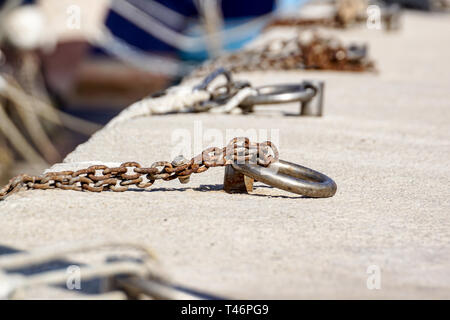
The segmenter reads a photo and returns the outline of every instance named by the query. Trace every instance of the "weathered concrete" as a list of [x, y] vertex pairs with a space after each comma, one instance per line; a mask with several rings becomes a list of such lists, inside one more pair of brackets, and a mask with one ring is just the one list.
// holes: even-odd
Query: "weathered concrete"
[[[251, 195], [231, 195], [220, 191], [224, 170], [217, 168], [193, 177], [188, 185], [160, 182], [146, 192], [105, 193], [99, 194], [62, 191], [33, 191], [18, 193], [0, 204], [0, 244], [26, 250], [40, 246], [84, 240], [122, 240], [137, 241], [152, 247], [175, 280], [183, 284], [236, 298], [450, 298], [450, 202], [449, 198], [450, 118], [450, 50], [450, 16], [407, 13], [402, 31], [390, 34], [362, 29], [338, 32], [342, 38], [369, 41], [371, 54], [377, 61], [380, 74], [363, 74], [298, 71], [243, 74], [239, 77], [260, 84], [290, 82], [310, 78], [326, 80], [325, 118], [300, 118], [283, 116], [279, 110], [297, 112], [297, 104], [274, 108], [258, 107], [258, 113], [250, 116], [201, 114], [160, 116], [137, 119], [108, 130], [102, 130], [68, 156], [64, 167], [76, 166], [73, 162], [94, 161], [117, 162], [133, 160], [146, 164], [171, 157], [171, 133], [180, 128], [193, 132], [194, 121], [201, 121], [204, 129], [215, 128], [224, 133], [227, 128], [280, 129], [280, 153], [282, 158], [314, 168], [334, 178], [338, 185], [337, 195], [329, 199], [307, 199], [272, 188], [260, 187]], [[376, 264], [381, 268], [381, 290], [367, 290], [367, 267]], [[34, 290], [35, 296], [56, 296], [45, 290]], [[88, 263], [91, 256], [87, 254], [77, 259]]]

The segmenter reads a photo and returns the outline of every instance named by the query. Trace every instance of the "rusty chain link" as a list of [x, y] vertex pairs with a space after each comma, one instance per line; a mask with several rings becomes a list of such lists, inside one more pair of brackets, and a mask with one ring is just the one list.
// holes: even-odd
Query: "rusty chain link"
[[192, 173], [203, 173], [211, 167], [223, 166], [233, 163], [254, 163], [266, 167], [278, 160], [278, 151], [275, 145], [269, 141], [261, 143], [253, 143], [247, 138], [233, 138], [225, 148], [211, 147], [206, 149], [200, 154], [190, 160], [178, 157], [173, 162], [163, 161], [154, 162], [150, 167], [142, 167], [138, 162], [126, 162], [117, 167], [108, 167], [104, 165], [96, 165], [76, 171], [51, 172], [38, 176], [20, 175], [10, 180], [8, 184], [0, 190], [0, 201], [4, 199], [13, 193], [23, 189], [39, 189], [43, 190], [52, 189], [99, 192], [110, 190], [116, 192], [126, 191], [131, 186], [143, 189], [150, 187], [157, 180], [169, 181], [178, 178], [181, 183], [187, 183]]
[[325, 38], [315, 33], [313, 33], [309, 39], [304, 39], [310, 34], [304, 34], [300, 33], [295, 38], [272, 41], [261, 48], [257, 49], [250, 49], [226, 55], [207, 62], [195, 70], [187, 77], [189, 78], [205, 76], [221, 66], [232, 72], [279, 70], [309, 69], [348, 71], [370, 71], [374, 69], [374, 63], [367, 58], [365, 46], [344, 46], [336, 38]]

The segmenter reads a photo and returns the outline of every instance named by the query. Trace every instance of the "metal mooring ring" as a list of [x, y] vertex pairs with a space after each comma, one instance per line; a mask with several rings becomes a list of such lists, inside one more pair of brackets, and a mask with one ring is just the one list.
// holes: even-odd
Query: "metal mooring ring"
[[218, 68], [211, 73], [207, 76], [204, 79], [200, 84], [194, 87], [194, 90], [207, 90], [208, 86], [217, 78], [222, 75], [224, 76], [226, 80], [226, 84], [227, 92], [230, 92], [233, 82], [232, 76], [231, 72], [224, 68]]
[[322, 198], [331, 197], [336, 193], [337, 187], [336, 183], [329, 177], [319, 172], [287, 161], [280, 160], [273, 163], [268, 167], [264, 167], [253, 164], [242, 164], [232, 163], [233, 168], [244, 175], [268, 185], [290, 192], [314, 198]]
[[282, 85], [274, 85], [264, 86], [256, 88], [258, 94], [247, 98], [239, 105], [246, 107], [255, 105], [272, 104], [285, 103], [298, 101], [302, 102], [306, 102], [312, 99], [315, 95], [316, 91], [312, 85], [298, 84], [286, 84]]

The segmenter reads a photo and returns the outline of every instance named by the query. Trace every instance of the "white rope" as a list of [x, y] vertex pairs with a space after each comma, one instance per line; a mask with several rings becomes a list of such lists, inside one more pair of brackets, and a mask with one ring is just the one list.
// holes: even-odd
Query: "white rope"
[[[188, 51], [198, 51], [198, 48], [205, 45], [205, 36], [195, 37], [191, 37], [177, 32], [167, 27], [154, 18], [148, 15], [133, 4], [126, 1], [116, 0], [111, 2], [111, 9], [150, 34], [164, 42], [181, 50]], [[264, 26], [273, 16], [273, 12], [253, 19], [248, 22], [232, 28], [214, 34], [208, 35], [212, 38], [223, 39], [225, 43], [230, 43], [242, 39], [243, 35], [257, 26]]]
[[46, 164], [45, 160], [39, 155], [29, 143], [12, 121], [10, 120], [8, 115], [4, 109], [3, 105], [0, 102], [0, 131], [10, 142], [19, 153], [28, 161], [32, 163], [41, 164]]
[[[17, 296], [17, 292], [34, 286], [45, 285], [54, 285], [67, 282], [68, 274], [65, 269], [62, 270], [58, 270], [45, 272], [29, 276], [23, 276], [19, 274], [7, 275], [0, 273], [0, 299], [13, 299]], [[146, 277], [152, 274], [150, 269], [144, 264], [136, 262], [118, 262], [92, 265], [90, 266], [83, 266], [81, 270], [84, 281], [99, 278], [104, 278], [117, 275], [124, 275], [142, 277]]]
[[203, 101], [207, 101], [210, 97], [210, 92], [203, 90], [195, 90], [190, 86], [176, 86], [167, 90], [166, 94], [160, 97], [154, 98], [147, 98], [133, 104], [124, 110], [116, 117], [109, 122], [106, 126], [107, 128], [115, 126], [120, 123], [139, 117], [150, 116], [148, 115], [159, 114], [189, 112], [194, 110], [192, 106]]
[[143, 11], [147, 14], [157, 18], [165, 24], [174, 28], [182, 27], [189, 18], [189, 17], [183, 15], [172, 9], [156, 1], [150, 0], [127, 0], [137, 7]]
[[20, 105], [25, 102], [32, 100], [34, 103], [34, 111], [42, 118], [52, 122], [58, 125], [63, 125], [72, 130], [84, 134], [91, 134], [100, 129], [102, 127], [95, 123], [73, 116], [55, 108], [52, 106], [36, 97], [31, 96], [18, 86], [18, 82], [13, 82], [12, 79], [7, 79], [0, 75], [0, 94], [8, 98], [16, 104]]
[[221, 4], [222, 0], [195, 0], [194, 3], [200, 15], [200, 20], [206, 33], [206, 48], [208, 51], [210, 57], [215, 58], [219, 57], [223, 52], [223, 39], [217, 36], [223, 28], [224, 24], [224, 20], [221, 8]]
[[85, 253], [88, 251], [99, 250], [100, 248], [131, 249], [141, 252], [146, 256], [156, 261], [156, 256], [151, 249], [137, 243], [117, 242], [105, 242], [84, 242], [67, 245], [59, 245], [37, 249], [31, 252], [28, 252], [12, 254], [0, 257], [0, 268], [7, 269], [18, 268], [30, 265], [34, 265], [46, 262], [47, 261], [60, 258], [68, 254], [77, 253]]
[[[139, 281], [145, 279], [146, 293], [153, 297], [167, 299], [193, 299], [191, 295], [180, 291], [173, 286], [163, 268], [159, 263], [153, 252], [149, 248], [137, 243], [105, 242], [85, 242], [68, 245], [61, 245], [37, 249], [30, 252], [18, 253], [0, 257], [0, 300], [7, 299], [23, 299], [24, 291], [30, 287], [42, 285], [52, 285], [67, 282], [68, 274], [66, 269], [53, 270], [26, 276], [16, 272], [14, 270], [41, 264], [57, 259], [64, 259], [67, 255], [75, 253], [85, 253], [89, 251], [99, 251], [107, 248], [113, 250], [131, 249], [144, 254], [137, 259], [119, 260], [112, 262], [107, 261], [89, 265], [79, 266], [84, 281], [99, 278], [106, 278], [121, 275], [127, 275], [131, 278], [121, 280], [126, 282], [133, 286], [140, 287]], [[115, 288], [105, 288], [117, 291], [105, 292], [97, 296], [98, 298], [113, 294], [116, 298], [124, 299], [128, 297]]]
[[237, 107], [247, 98], [256, 95], [257, 93], [256, 89], [249, 87], [247, 87], [242, 89], [236, 94], [225, 104], [223, 106], [212, 108], [208, 111], [211, 113], [240, 113], [241, 109]]
[[[106, 263], [82, 267], [83, 280], [99, 277], [105, 277], [120, 274], [124, 274], [140, 276], [145, 276], [156, 272], [159, 277], [164, 277], [161, 272], [155, 254], [148, 248], [136, 243], [99, 242], [97, 243], [81, 243], [63, 246], [56, 246], [38, 249], [31, 252], [13, 254], [0, 257], [0, 268], [5, 269], [16, 269], [44, 263], [52, 260], [64, 258], [67, 254], [98, 250], [102, 248], [121, 249], [132, 249], [143, 253], [145, 258], [141, 262], [125, 261], [121, 261], [113, 263]], [[40, 273], [36, 275], [26, 276], [14, 273], [6, 273], [0, 270], [0, 299], [9, 299], [14, 298], [18, 290], [25, 289], [32, 286], [45, 284], [49, 285], [64, 282], [68, 279], [66, 270], [58, 270]]]
[[[114, 127], [121, 123], [140, 117], [173, 113], [183, 113], [199, 111], [196, 107], [199, 103], [210, 100], [210, 93], [205, 90], [193, 90], [193, 86], [181, 85], [168, 89], [164, 96], [144, 99], [133, 104], [124, 110], [107, 124], [106, 128]], [[256, 95], [257, 91], [251, 87], [247, 87], [242, 89], [231, 98], [224, 105], [211, 108], [206, 112], [215, 113], [240, 113], [241, 109], [237, 107], [248, 97]]]
[[143, 51], [129, 44], [125, 41], [112, 34], [107, 28], [103, 28], [102, 32], [98, 38], [91, 37], [90, 42], [93, 44], [102, 47], [104, 50], [113, 55], [121, 61], [133, 67], [153, 73], [156, 73], [171, 76], [184, 76], [193, 70], [193, 65], [175, 60], [175, 59]]

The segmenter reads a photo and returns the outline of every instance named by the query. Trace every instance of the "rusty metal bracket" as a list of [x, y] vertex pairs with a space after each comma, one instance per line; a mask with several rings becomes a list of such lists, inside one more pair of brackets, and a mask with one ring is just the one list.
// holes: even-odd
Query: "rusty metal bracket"
[[254, 179], [249, 177], [234, 169], [232, 165], [228, 165], [225, 167], [224, 184], [224, 190], [228, 193], [250, 193], [253, 191], [253, 187]]
[[331, 197], [336, 193], [337, 185], [332, 179], [321, 173], [311, 169], [286, 161], [280, 160], [267, 167], [263, 167], [253, 164], [240, 164], [234, 163], [226, 166], [224, 180], [224, 190], [229, 193], [251, 193], [253, 189], [253, 181], [255, 180], [274, 187], [290, 192], [314, 198], [322, 198]]
[[381, 14], [382, 21], [384, 26], [387, 31], [393, 31], [398, 30], [400, 29], [400, 25], [401, 9], [399, 5], [400, 4], [394, 3], [392, 4], [385, 6], [387, 7], [382, 7]]
[[326, 84], [322, 81], [305, 81], [305, 86], [314, 89], [315, 93], [313, 97], [309, 100], [300, 103], [300, 116], [314, 116], [321, 117], [323, 114], [324, 89], [325, 85]]

